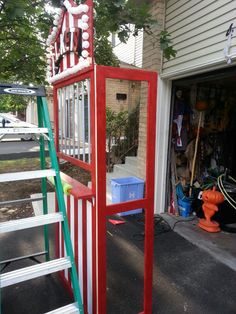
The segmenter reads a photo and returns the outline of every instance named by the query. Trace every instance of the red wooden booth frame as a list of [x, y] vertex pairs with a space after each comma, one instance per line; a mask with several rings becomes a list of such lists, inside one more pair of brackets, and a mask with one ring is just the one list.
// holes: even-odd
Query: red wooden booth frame
[[[107, 216], [127, 211], [138, 208], [143, 208], [145, 213], [145, 231], [144, 254], [144, 281], [143, 304], [144, 308], [142, 313], [148, 314], [152, 313], [153, 250], [154, 234], [154, 185], [155, 163], [156, 116], [157, 86], [157, 73], [149, 71], [108, 67], [96, 65], [85, 69], [75, 74], [54, 83], [54, 117], [56, 140], [56, 146], [58, 157], [66, 160], [90, 172], [92, 184], [90, 198], [92, 194], [94, 199], [92, 222], [92, 253], [93, 257], [92, 262], [92, 275], [93, 279], [92, 286], [93, 295], [92, 297], [94, 314], [106, 314], [106, 309], [106, 226]], [[147, 82], [148, 88], [147, 106], [146, 161], [146, 171], [145, 194], [143, 199], [135, 200], [122, 203], [108, 205], [106, 202], [106, 109], [106, 79], [115, 79]], [[57, 90], [62, 87], [81, 81], [86, 79], [90, 79], [90, 98], [91, 102], [90, 106], [91, 148], [92, 155], [90, 164], [59, 152], [58, 105], [57, 94]]]

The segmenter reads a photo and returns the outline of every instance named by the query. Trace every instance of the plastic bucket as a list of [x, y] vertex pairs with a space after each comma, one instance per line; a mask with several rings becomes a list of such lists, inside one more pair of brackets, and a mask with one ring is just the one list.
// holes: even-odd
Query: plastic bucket
[[178, 199], [178, 203], [180, 215], [183, 217], [188, 217], [190, 215], [191, 209], [191, 201], [187, 200]]

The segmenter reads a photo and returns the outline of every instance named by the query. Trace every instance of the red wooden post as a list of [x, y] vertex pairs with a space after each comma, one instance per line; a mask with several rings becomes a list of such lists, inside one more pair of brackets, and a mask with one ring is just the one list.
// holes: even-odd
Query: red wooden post
[[[143, 305], [145, 314], [152, 314], [152, 288], [154, 225], [154, 190], [155, 156], [156, 104], [157, 73], [140, 70], [126, 69], [94, 65], [93, 58], [93, 0], [88, 0], [84, 3], [89, 6], [88, 14], [89, 18], [89, 27], [87, 31], [89, 35], [89, 58], [86, 60], [73, 55], [73, 50], [61, 55], [64, 63], [60, 62], [59, 73], [54, 73], [50, 79], [54, 87], [53, 95], [54, 99], [54, 117], [56, 141], [56, 146], [58, 157], [63, 159], [90, 172], [91, 176], [91, 188], [87, 188], [75, 180], [63, 174], [63, 180], [73, 186], [70, 193], [74, 198], [74, 209], [70, 210], [71, 203], [68, 196], [67, 209], [71, 228], [74, 228], [74, 245], [76, 266], [79, 272], [83, 274], [83, 297], [85, 313], [92, 314], [106, 314], [106, 265], [106, 217], [110, 215], [138, 208], [144, 208], [145, 212], [144, 283]], [[147, 112], [146, 171], [145, 198], [122, 203], [107, 205], [106, 200], [106, 82], [108, 78], [115, 79], [147, 82], [148, 86]], [[64, 151], [59, 144], [60, 125], [59, 116], [59, 110], [58, 91], [62, 92], [67, 88], [73, 88], [73, 93], [65, 96], [63, 106], [68, 106], [73, 99], [79, 99], [79, 94], [75, 95], [74, 85], [80, 82], [89, 79], [90, 93], [90, 129], [91, 139], [89, 144], [91, 149], [90, 161], [79, 159], [80, 149], [79, 143], [77, 157], [73, 154], [68, 153], [66, 147]], [[69, 28], [71, 23], [78, 23], [78, 15], [69, 16], [70, 5], [75, 9], [77, 5], [72, 0], [68, 0], [66, 9], [62, 16], [61, 26]], [[63, 254], [64, 247], [58, 242], [57, 249], [59, 254]], [[92, 203], [91, 214], [88, 208], [88, 202]], [[58, 47], [54, 45], [55, 52], [60, 53]], [[55, 40], [59, 40], [61, 27]], [[86, 66], [79, 69], [79, 62]], [[68, 279], [64, 276], [64, 281], [68, 284]], [[55, 54], [51, 53], [54, 62]], [[82, 207], [77, 204], [82, 202]], [[71, 217], [73, 212], [74, 222]], [[92, 258], [88, 258], [89, 253]], [[74, 21], [70, 22], [73, 17]]]
[[103, 73], [103, 68], [99, 66], [95, 66], [95, 113], [96, 121], [95, 119], [96, 157], [96, 205], [97, 233], [96, 237], [97, 255], [97, 272], [96, 276], [97, 284], [97, 313], [100, 314], [106, 313], [106, 218], [105, 214], [106, 200], [106, 152], [105, 148], [106, 136], [106, 113], [105, 106], [106, 102], [105, 79]]

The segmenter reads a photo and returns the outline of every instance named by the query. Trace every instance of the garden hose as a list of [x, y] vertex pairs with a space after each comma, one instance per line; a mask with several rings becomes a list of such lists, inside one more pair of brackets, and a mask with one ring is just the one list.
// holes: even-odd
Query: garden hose
[[[221, 192], [224, 196], [228, 203], [235, 209], [236, 209], [236, 202], [229, 194], [226, 190], [226, 189], [223, 184], [222, 177], [223, 179], [224, 174], [220, 175], [217, 179], [217, 183], [219, 188]], [[236, 183], [236, 180], [230, 176], [228, 176], [229, 179]], [[236, 186], [235, 187], [236, 189]]]

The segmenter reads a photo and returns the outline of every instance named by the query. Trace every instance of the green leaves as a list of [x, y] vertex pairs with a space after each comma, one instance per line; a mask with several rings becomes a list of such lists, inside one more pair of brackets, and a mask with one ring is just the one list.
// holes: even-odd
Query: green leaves
[[[153, 38], [154, 36], [156, 42], [160, 41], [160, 47], [163, 52], [165, 58], [169, 59], [175, 56], [176, 52], [173, 48], [170, 37], [167, 31], [162, 31], [160, 37], [161, 38], [156, 38], [151, 29], [151, 26], [157, 23], [150, 15], [150, 7], [145, 0], [97, 0], [95, 3], [95, 10], [96, 14], [94, 23], [96, 31], [96, 37], [97, 43], [102, 39], [103, 45], [106, 39], [108, 41], [109, 33], [116, 33], [121, 42], [126, 43], [130, 35], [137, 36], [140, 31], [144, 31]], [[107, 57], [102, 63], [102, 55], [99, 55], [99, 62], [97, 63], [107, 64]], [[134, 28], [129, 25], [133, 23]], [[110, 54], [111, 58], [112, 54]], [[97, 61], [97, 54], [96, 59]]]
[[44, 43], [47, 36], [50, 23], [50, 19], [44, 10], [44, 5], [45, 1], [38, 1], [20, 0], [16, 1], [12, 0], [2, 1], [0, 25], [0, 48], [1, 52], [0, 61], [0, 81], [7, 82], [21, 82], [25, 84], [33, 83], [40, 84], [44, 84], [45, 71], [44, 48]]
[[175, 57], [177, 52], [178, 51], [174, 50], [172, 45], [169, 33], [166, 31], [162, 31], [160, 35], [160, 46], [163, 51], [164, 55], [165, 58], [169, 60], [171, 57]]
[[112, 47], [106, 36], [102, 36], [99, 38], [95, 38], [94, 45], [94, 53], [95, 59], [97, 64], [112, 66], [118, 67], [119, 66], [119, 62], [118, 58], [114, 55], [112, 48]]
[[117, 112], [113, 111], [110, 107], [106, 107], [106, 130], [107, 136], [115, 136], [116, 131], [117, 132], [120, 132], [122, 127], [124, 131], [125, 129], [126, 124], [125, 123], [128, 117], [128, 111], [123, 111]]
[[[62, 0], [0, 0], [0, 81], [4, 82], [21, 83], [27, 84], [31, 83], [38, 84], [45, 84], [45, 42], [52, 24], [52, 17], [45, 10], [45, 4], [50, 4], [54, 6], [61, 6]], [[130, 35], [137, 36], [139, 30], [144, 30], [147, 34], [152, 34], [151, 27], [157, 21], [153, 21], [149, 12], [149, 7], [145, 0], [94, 0], [95, 15], [94, 19], [95, 33], [95, 61], [99, 64], [118, 66], [119, 62], [112, 51], [112, 47], [108, 39], [109, 36], [112, 32], [117, 34], [121, 42], [126, 42]], [[176, 52], [173, 48], [171, 43], [170, 36], [166, 31], [161, 32], [160, 45], [164, 52], [164, 56], [168, 59], [175, 56]], [[131, 28], [129, 23], [135, 24], [135, 28]], [[82, 2], [80, 0], [76, 0], [78, 4]]]
[[20, 111], [24, 110], [28, 104], [29, 98], [24, 97], [15, 95], [1, 95], [0, 100], [0, 112], [5, 112]]
[[141, 29], [147, 24], [151, 22], [151, 18], [149, 13], [147, 4], [142, 3], [137, 6], [134, 1], [118, 0], [100, 0], [95, 2], [95, 8], [96, 14], [94, 23], [95, 25], [96, 32], [98, 36], [102, 35], [109, 34], [109, 32], [116, 33], [120, 39], [120, 40], [125, 42], [130, 34], [131, 33], [136, 34], [132, 32], [129, 26], [130, 23], [135, 24], [135, 29]]

